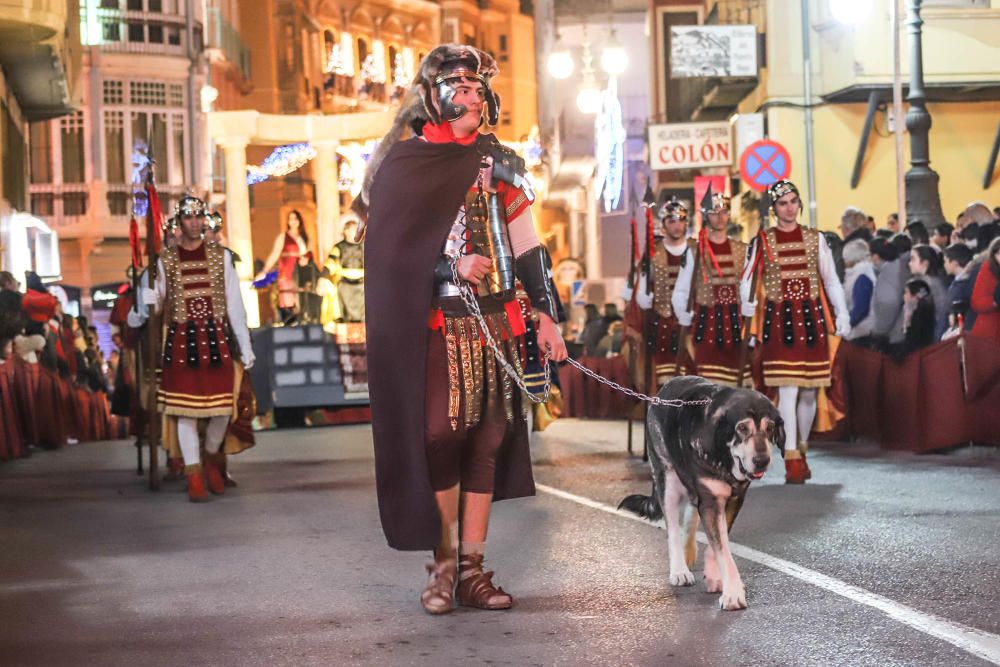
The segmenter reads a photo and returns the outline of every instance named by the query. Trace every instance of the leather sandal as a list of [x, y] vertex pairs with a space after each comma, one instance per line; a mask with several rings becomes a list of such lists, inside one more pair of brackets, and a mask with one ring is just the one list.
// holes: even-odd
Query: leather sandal
[[501, 588], [493, 585], [492, 580], [493, 572], [484, 570], [483, 566], [484, 556], [480, 554], [462, 555], [459, 567], [459, 582], [457, 592], [458, 601], [459, 605], [489, 610], [500, 610], [512, 608], [513, 598]]
[[420, 599], [423, 607], [429, 614], [438, 615], [448, 613], [454, 609], [454, 595], [456, 575], [456, 562], [453, 558], [441, 561], [428, 563], [426, 567], [429, 577]]

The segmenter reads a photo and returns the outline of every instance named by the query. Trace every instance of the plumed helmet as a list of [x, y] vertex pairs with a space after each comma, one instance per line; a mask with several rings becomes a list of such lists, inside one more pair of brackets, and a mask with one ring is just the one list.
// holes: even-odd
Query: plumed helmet
[[[456, 82], [464, 79], [478, 81], [482, 84], [487, 110], [486, 119], [487, 125], [494, 126], [499, 122], [500, 99], [492, 89], [491, 80], [499, 71], [494, 58], [487, 53], [475, 47], [455, 44], [444, 44], [433, 49], [421, 62], [415, 83], [419, 86], [424, 109], [430, 121], [435, 124], [457, 120], [468, 111], [463, 105], [454, 105], [451, 100], [454, 93], [452, 87]], [[439, 112], [434, 103], [434, 91], [438, 92]]]
[[206, 206], [203, 200], [191, 195], [186, 195], [177, 202], [174, 211], [174, 216], [179, 218], [185, 216], [204, 216], [206, 213]]
[[[362, 221], [359, 237], [363, 235], [363, 229], [367, 214], [371, 184], [382, 162], [394, 144], [401, 140], [408, 129], [420, 134], [424, 125], [428, 122], [435, 124], [457, 119], [467, 111], [462, 106], [451, 104], [451, 98], [454, 93], [452, 87], [457, 80], [468, 79], [479, 81], [483, 86], [484, 101], [486, 105], [486, 123], [493, 127], [499, 122], [500, 108], [500, 98], [492, 88], [491, 81], [499, 70], [493, 57], [480, 49], [470, 46], [455, 44], [443, 44], [435, 48], [424, 57], [413, 82], [405, 94], [392, 125], [375, 150], [366, 167], [361, 193], [352, 206]], [[434, 103], [436, 91], [441, 112]]]

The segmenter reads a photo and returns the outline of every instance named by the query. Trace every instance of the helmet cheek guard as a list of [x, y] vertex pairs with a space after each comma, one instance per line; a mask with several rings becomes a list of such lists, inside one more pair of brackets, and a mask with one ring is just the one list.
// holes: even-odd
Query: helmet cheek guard
[[437, 94], [440, 110], [441, 120], [449, 122], [457, 120], [465, 115], [468, 111], [468, 106], [454, 103], [455, 90], [448, 80], [437, 83]]
[[487, 124], [491, 126], [495, 126], [499, 123], [500, 107], [500, 97], [490, 86], [485, 85], [485, 96], [487, 115]]

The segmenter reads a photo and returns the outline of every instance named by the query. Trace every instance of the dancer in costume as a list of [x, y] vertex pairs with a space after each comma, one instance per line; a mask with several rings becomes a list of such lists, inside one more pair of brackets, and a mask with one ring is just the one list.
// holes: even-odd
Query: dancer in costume
[[[389, 546], [404, 550], [435, 550], [421, 602], [425, 610], [434, 615], [451, 611], [455, 597], [460, 605], [489, 609], [507, 609], [513, 598], [495, 585], [483, 565], [491, 501], [533, 495], [534, 489], [522, 397], [503, 365], [521, 370], [524, 321], [515, 297], [514, 278], [520, 279], [539, 319], [538, 346], [558, 362], [567, 356], [556, 322], [560, 313], [547, 254], [536, 237], [529, 207], [532, 197], [524, 179], [523, 162], [492, 135], [477, 132], [482, 123], [497, 124], [500, 100], [489, 84], [498, 69], [491, 55], [472, 47], [449, 44], [434, 48], [424, 59], [392, 127], [369, 164], [358, 210], [369, 206], [365, 241], [367, 348], [380, 515]], [[460, 294], [460, 286], [473, 289], [482, 318], [474, 316]], [[488, 331], [497, 343], [505, 363], [500, 364], [484, 341]], [[417, 136], [400, 142], [408, 127]]]
[[[165, 333], [161, 383], [158, 395], [158, 407], [167, 421], [164, 440], [167, 445], [174, 434], [184, 461], [190, 501], [199, 502], [208, 500], [208, 490], [220, 495], [225, 489], [225, 455], [221, 451], [234, 410], [234, 362], [240, 361], [247, 370], [255, 363], [246, 317], [231, 253], [216, 242], [203, 240], [205, 207], [201, 200], [188, 196], [180, 200], [174, 213], [181, 234], [175, 247], [165, 247], [159, 259], [155, 291], [143, 287], [143, 301], [164, 312]], [[198, 419], [207, 419], [204, 438], [207, 455], [202, 463]]]
[[750, 248], [740, 287], [744, 316], [752, 318], [757, 308], [757, 294], [753, 293], [754, 275], [758, 275], [757, 291], [764, 297], [761, 332], [764, 383], [778, 389], [778, 407], [783, 419], [786, 435], [785, 462], [787, 483], [801, 484], [812, 476], [804, 455], [817, 411], [817, 390], [831, 385], [831, 366], [823, 292], [834, 310], [836, 335], [844, 337], [850, 330], [850, 319], [842, 286], [837, 275], [833, 257], [822, 233], [798, 224], [801, 202], [798, 188], [789, 180], [779, 180], [767, 188], [771, 211], [778, 225], [758, 234]]
[[[673, 297], [673, 307], [682, 326], [693, 327], [694, 356], [697, 374], [718, 383], [735, 386], [738, 380], [741, 355], [742, 325], [739, 302], [739, 285], [746, 255], [746, 243], [727, 237], [730, 218], [730, 198], [721, 192], [709, 196], [703, 206], [704, 225], [697, 241], [697, 261], [687, 264], [681, 271]], [[691, 296], [694, 289], [693, 310]]]

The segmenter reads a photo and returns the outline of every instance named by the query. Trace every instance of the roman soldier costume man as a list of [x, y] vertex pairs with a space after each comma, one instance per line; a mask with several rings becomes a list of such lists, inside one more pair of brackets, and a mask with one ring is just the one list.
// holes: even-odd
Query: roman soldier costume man
[[796, 185], [787, 180], [780, 180], [768, 187], [769, 206], [778, 221], [776, 226], [758, 233], [750, 248], [740, 287], [744, 316], [752, 317], [757, 309], [757, 291], [763, 295], [761, 338], [764, 383], [778, 389], [778, 407], [783, 419], [786, 433], [786, 483], [803, 483], [812, 476], [804, 455], [816, 414], [818, 388], [831, 386], [831, 368], [825, 300], [834, 310], [836, 335], [843, 336], [850, 332], [850, 319], [842, 286], [837, 275], [833, 256], [823, 234], [798, 224], [801, 201]]
[[[499, 121], [500, 100], [489, 84], [498, 70], [491, 55], [472, 47], [450, 44], [437, 47], [426, 56], [393, 124], [370, 163], [357, 209], [367, 213], [365, 243], [367, 352], [380, 516], [389, 546], [403, 550], [435, 550], [421, 604], [432, 615], [452, 611], [454, 597], [462, 605], [488, 609], [509, 609], [513, 598], [495, 585], [483, 564], [491, 501], [532, 495], [534, 491], [522, 398], [508, 370], [521, 371], [524, 321], [515, 296], [515, 276], [522, 284], [539, 318], [538, 345], [556, 362], [567, 357], [556, 322], [560, 310], [550, 274], [550, 258], [536, 237], [529, 207], [533, 197], [524, 179], [523, 161], [489, 134], [477, 132], [484, 119], [491, 126]], [[408, 127], [415, 137], [399, 141]]]
[[646, 312], [651, 321], [646, 329], [651, 335], [651, 340], [646, 341], [646, 352], [652, 354], [653, 370], [657, 386], [664, 384], [675, 375], [678, 365], [681, 327], [673, 301], [678, 278], [684, 267], [693, 265], [694, 259], [687, 240], [688, 212], [683, 204], [673, 198], [657, 208], [656, 217], [660, 222], [659, 234], [653, 236], [658, 242], [646, 252], [651, 252], [648, 263], [652, 279], [643, 272], [639, 275], [638, 290], [635, 295], [637, 305]]
[[[703, 211], [706, 222], [696, 244], [697, 261], [689, 263], [682, 269], [673, 296], [674, 309], [682, 326], [693, 328], [694, 357], [697, 374], [718, 383], [735, 387], [740, 375], [742, 324], [739, 306], [739, 285], [746, 254], [746, 243], [727, 237], [730, 214], [730, 198], [721, 192], [711, 196], [711, 203]], [[694, 290], [693, 313], [690, 306], [692, 289]]]
[[[181, 232], [176, 245], [165, 247], [158, 261], [155, 291], [143, 287], [143, 302], [164, 311], [164, 344], [161, 364], [162, 378], [158, 394], [158, 407], [167, 421], [164, 429], [166, 445], [175, 437], [184, 461], [190, 501], [199, 502], [208, 500], [208, 490], [220, 495], [225, 490], [224, 455], [221, 451], [234, 411], [234, 362], [240, 361], [247, 370], [254, 364], [254, 358], [237, 276], [231, 253], [216, 242], [203, 240], [205, 204], [195, 197], [183, 197], [174, 212]], [[205, 420], [205, 448], [209, 453], [202, 464], [199, 420]]]

